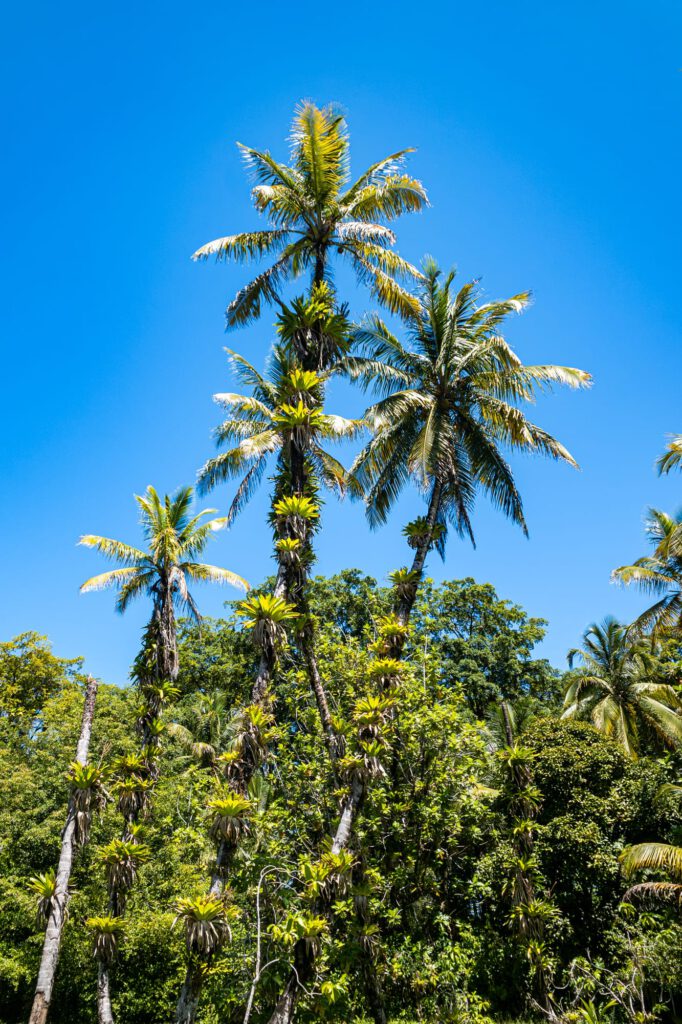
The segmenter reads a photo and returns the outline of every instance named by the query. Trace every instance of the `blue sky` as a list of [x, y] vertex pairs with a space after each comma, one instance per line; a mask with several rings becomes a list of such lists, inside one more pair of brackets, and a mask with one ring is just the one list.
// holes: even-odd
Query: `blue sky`
[[[150, 483], [167, 490], [189, 481], [212, 450], [210, 431], [219, 417], [210, 395], [229, 388], [224, 343], [262, 363], [271, 337], [272, 316], [245, 331], [223, 334], [223, 308], [249, 272], [245, 268], [193, 264], [188, 257], [201, 242], [255, 225], [236, 139], [283, 156], [292, 108], [302, 98], [339, 101], [348, 111], [355, 171], [405, 145], [419, 148], [409, 166], [429, 189], [431, 209], [399, 224], [399, 250], [414, 262], [428, 251], [467, 278], [477, 276], [492, 298], [532, 288], [535, 305], [511, 326], [509, 336], [524, 360], [580, 365], [595, 376], [592, 391], [542, 400], [535, 417], [570, 447], [583, 471], [526, 460], [515, 461], [531, 533], [529, 541], [482, 503], [477, 518], [478, 550], [452, 539], [444, 566], [433, 557], [429, 567], [436, 578], [475, 575], [551, 623], [543, 651], [558, 666], [587, 623], [608, 613], [630, 618], [643, 601], [610, 585], [609, 570], [643, 552], [642, 514], [649, 503], [673, 510], [680, 497], [680, 479], [658, 480], [651, 467], [667, 432], [680, 431], [680, 101], [682, 90], [682, 9], [677, 3], [433, 3], [420, 10], [409, 4], [231, 5], [207, 1], [201, 4], [15, 4], [5, 12], [0, 55], [5, 156], [0, 166], [5, 236], [0, 256], [3, 324], [2, 481], [3, 586], [0, 592], [1, 639], [32, 628], [48, 635], [61, 656], [85, 655], [87, 668], [110, 682], [124, 682], [146, 612], [142, 605], [120, 618], [108, 593], [79, 596], [79, 583], [104, 567], [96, 555], [74, 545], [84, 531], [138, 541], [134, 495]], [[327, 574], [353, 564], [380, 578], [405, 560], [400, 528], [418, 505], [410, 496], [382, 532], [369, 534], [359, 506], [327, 504], [318, 568]], [[213, 544], [210, 558], [258, 582], [270, 569], [265, 492], [245, 518]], [[338, 386], [329, 399], [336, 412], [359, 413], [362, 397]], [[200, 589], [196, 595], [206, 614], [218, 614], [229, 592]], [[368, 307], [366, 294], [349, 290], [354, 312]], [[223, 489], [211, 503], [225, 510], [232, 495]]]

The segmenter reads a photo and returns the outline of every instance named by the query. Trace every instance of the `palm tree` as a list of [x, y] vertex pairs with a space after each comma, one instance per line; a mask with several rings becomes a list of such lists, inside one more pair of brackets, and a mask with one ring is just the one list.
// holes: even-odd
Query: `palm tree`
[[682, 701], [673, 686], [662, 681], [660, 669], [650, 644], [632, 640], [627, 628], [612, 618], [608, 618], [601, 624], [593, 624], [585, 632], [581, 649], [573, 649], [568, 655], [569, 667], [573, 667], [576, 660], [581, 662], [577, 676], [570, 680], [565, 693], [563, 718], [576, 718], [590, 721], [598, 731], [620, 744], [629, 757], [636, 757], [640, 743], [640, 733], [642, 726], [666, 746], [674, 748], [682, 744]]
[[320, 108], [306, 101], [295, 110], [290, 137], [291, 147], [289, 164], [277, 162], [270, 154], [239, 144], [247, 166], [256, 182], [251, 194], [256, 210], [268, 218], [268, 228], [219, 238], [199, 248], [192, 258], [249, 261], [274, 254], [274, 263], [243, 288], [226, 309], [228, 328], [244, 324], [259, 317], [263, 303], [279, 302], [277, 290], [281, 284], [311, 269], [314, 283], [319, 284], [329, 276], [329, 255], [334, 252], [346, 259], [379, 300], [393, 312], [405, 313], [414, 307], [414, 299], [394, 278], [415, 276], [418, 272], [392, 250], [396, 238], [386, 224], [404, 213], [418, 211], [427, 205], [426, 193], [420, 182], [403, 172], [403, 160], [413, 150], [405, 149], [376, 162], [351, 184], [349, 170], [349, 138], [345, 118], [335, 106]]
[[[659, 843], [641, 843], [626, 848], [620, 856], [621, 867], [626, 878], [630, 878], [638, 870], [651, 870], [664, 871], [670, 878], [665, 881], [650, 881], [634, 885], [625, 894], [625, 901], [633, 897], [653, 898], [659, 900], [674, 900], [682, 907], [682, 847]], [[666, 784], [661, 786], [656, 796], [657, 800], [672, 796], [679, 799], [682, 795], [682, 785]]]
[[[236, 377], [252, 391], [250, 395], [229, 393], [213, 396], [231, 414], [216, 430], [218, 444], [232, 446], [208, 461], [198, 475], [198, 488], [205, 493], [229, 478], [241, 478], [227, 517], [229, 523], [244, 509], [273, 460], [278, 466], [273, 505], [273, 521], [275, 528], [275, 548], [282, 584], [281, 596], [288, 601], [294, 601], [304, 616], [307, 610], [306, 586], [308, 569], [313, 559], [312, 537], [318, 525], [319, 509], [315, 499], [319, 481], [342, 494], [346, 487], [346, 473], [342, 465], [327, 451], [323, 444], [354, 437], [363, 427], [362, 422], [322, 412], [325, 385], [330, 373], [301, 369], [295, 351], [297, 326], [303, 321], [317, 326], [316, 339], [325, 343], [325, 361], [336, 356], [343, 344], [335, 332], [339, 327], [329, 292], [324, 285], [315, 289], [311, 301], [297, 300], [298, 314], [291, 320], [286, 309], [279, 327], [283, 341], [274, 347], [267, 376], [260, 374], [245, 358], [228, 349]], [[335, 733], [315, 654], [311, 624], [305, 619], [298, 635], [330, 753], [334, 754]], [[313, 319], [308, 315], [312, 306], [316, 312]]]
[[[78, 841], [78, 826], [79, 814], [83, 814], [83, 794], [79, 803], [77, 788], [74, 782], [69, 802], [65, 827], [62, 833], [60, 854], [57, 872], [51, 876], [51, 885], [42, 888], [48, 896], [41, 909], [46, 920], [46, 930], [36, 988], [29, 1024], [44, 1024], [47, 1020], [59, 955], [62, 933], [66, 917], [69, 894], [68, 890], [72, 867], [74, 850]], [[72, 777], [78, 769], [86, 766], [93, 724], [98, 682], [92, 677], [88, 677], [85, 694], [80, 736], [78, 742], [75, 761], [72, 766]], [[87, 798], [88, 814], [90, 810], [94, 788], [98, 785], [99, 774], [90, 774]], [[90, 829], [80, 827], [81, 837], [85, 836]]]
[[453, 292], [454, 271], [443, 277], [435, 261], [427, 257], [423, 264], [424, 282], [417, 309], [407, 319], [409, 346], [403, 345], [377, 316], [369, 318], [355, 331], [355, 343], [361, 354], [344, 358], [346, 372], [365, 387], [373, 388], [382, 397], [364, 414], [375, 435], [355, 460], [351, 475], [366, 495], [368, 518], [373, 528], [383, 524], [404, 486], [411, 478], [428, 497], [428, 513], [407, 528], [408, 541], [415, 550], [412, 568], [405, 571], [398, 614], [403, 622], [409, 618], [428, 552], [433, 543], [443, 555], [447, 525], [474, 541], [471, 517], [477, 492], [483, 491], [502, 512], [527, 531], [521, 501], [510, 468], [502, 454], [502, 447], [541, 454], [576, 465], [571, 455], [555, 438], [528, 420], [517, 404], [532, 401], [536, 392], [557, 383], [576, 387], [589, 385], [590, 376], [581, 370], [553, 365], [524, 366], [500, 333], [503, 322], [528, 304], [527, 292], [504, 301], [481, 304], [475, 281]]
[[645, 524], [645, 528], [654, 547], [653, 554], [638, 559], [632, 564], [619, 567], [612, 572], [612, 580], [625, 585], [634, 584], [646, 593], [661, 595], [653, 605], [640, 614], [631, 627], [632, 634], [639, 635], [650, 632], [661, 638], [682, 632], [682, 512], [673, 517], [658, 509], [650, 509]]
[[92, 577], [81, 586], [81, 593], [115, 587], [120, 592], [115, 606], [122, 614], [133, 599], [145, 594], [151, 597], [153, 604], [153, 620], [158, 638], [157, 655], [157, 669], [161, 679], [177, 679], [178, 665], [175, 607], [176, 603], [196, 620], [200, 619], [199, 611], [189, 590], [188, 581], [211, 581], [248, 589], [246, 581], [231, 571], [196, 561], [213, 534], [227, 525], [227, 518], [215, 518], [205, 521], [205, 517], [214, 513], [216, 509], [207, 509], [192, 515], [193, 490], [190, 486], [179, 489], [175, 495], [161, 498], [153, 487], [149, 486], [143, 496], [135, 496], [141, 512], [141, 523], [148, 550], [144, 551], [122, 542], [94, 535], [86, 535], [80, 538], [79, 544], [94, 548], [112, 560], [119, 563], [120, 567]]
[[241, 479], [226, 518], [228, 525], [243, 510], [262, 480], [270, 464], [282, 454], [288, 459], [292, 439], [310, 461], [317, 475], [325, 485], [342, 493], [347, 485], [344, 467], [322, 446], [325, 441], [339, 441], [356, 435], [363, 426], [359, 421], [322, 413], [320, 406], [323, 388], [328, 375], [297, 369], [297, 363], [283, 345], [274, 346], [267, 374], [263, 375], [241, 355], [227, 348], [234, 373], [240, 383], [252, 390], [250, 395], [227, 393], [216, 394], [213, 399], [231, 414], [214, 432], [218, 446], [231, 445], [208, 461], [198, 474], [198, 491], [203, 494], [231, 479]]
[[669, 435], [669, 441], [663, 454], [657, 458], [656, 465], [660, 476], [669, 473], [671, 469], [676, 469], [682, 467], [682, 434], [676, 435]]

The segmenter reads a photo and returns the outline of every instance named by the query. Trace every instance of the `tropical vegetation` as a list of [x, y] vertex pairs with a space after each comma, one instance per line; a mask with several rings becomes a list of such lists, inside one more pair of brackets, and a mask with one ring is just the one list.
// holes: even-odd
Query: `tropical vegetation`
[[[614, 570], [614, 579], [657, 597], [631, 624], [608, 618], [589, 627], [561, 671], [537, 654], [548, 624], [474, 578], [433, 580], [428, 559], [445, 555], [449, 532], [473, 543], [480, 499], [529, 533], [514, 461], [517, 454], [547, 457], [572, 470], [577, 463], [563, 443], [529, 417], [528, 405], [557, 386], [588, 387], [588, 372], [548, 362], [526, 365], [506, 338], [510, 319], [529, 304], [527, 291], [497, 302], [426, 257], [418, 268], [398, 254], [394, 221], [427, 207], [427, 190], [405, 167], [410, 148], [388, 156], [353, 178], [347, 123], [339, 109], [305, 102], [295, 110], [288, 161], [242, 146], [263, 228], [217, 238], [194, 256], [262, 264], [226, 307], [229, 329], [257, 320], [267, 305], [276, 309], [270, 357], [263, 371], [231, 348], [227, 355], [240, 389], [214, 395], [225, 415], [197, 478], [198, 493], [213, 492], [229, 511], [197, 510], [192, 486], [163, 496], [152, 487], [136, 497], [143, 540], [138, 546], [87, 533], [80, 542], [116, 564], [83, 583], [83, 592], [113, 588], [120, 613], [137, 597], [148, 600], [148, 618], [125, 688], [94, 682], [78, 658], [59, 658], [45, 637], [30, 631], [0, 643], [0, 1023], [111, 1024], [290, 1024], [294, 1021], [473, 1024], [535, 1020], [561, 1024], [652, 1024], [677, 1020], [682, 1004], [682, 800], [682, 519], [653, 509], [646, 522], [653, 553]], [[398, 515], [410, 486], [422, 513], [400, 524], [401, 551], [381, 582], [350, 566], [331, 578], [315, 573], [317, 541], [325, 526], [325, 502], [337, 495], [362, 502], [372, 530]], [[198, 561], [215, 532], [252, 513], [251, 499], [267, 481], [273, 574], [251, 587], [232, 571]], [[224, 582], [249, 591], [217, 618], [202, 617], [194, 587]], [[370, 396], [362, 418], [327, 410], [328, 390], [340, 379]], [[353, 315], [335, 273], [345, 263], [364, 287], [365, 308]], [[673, 434], [656, 466], [665, 475], [680, 466], [680, 437]]]

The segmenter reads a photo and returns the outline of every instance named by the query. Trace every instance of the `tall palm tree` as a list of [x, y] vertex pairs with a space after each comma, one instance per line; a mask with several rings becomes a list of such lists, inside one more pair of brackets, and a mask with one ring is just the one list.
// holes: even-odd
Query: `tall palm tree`
[[625, 585], [635, 585], [645, 593], [660, 595], [654, 604], [639, 615], [631, 627], [632, 634], [639, 635], [650, 632], [659, 637], [682, 634], [682, 511], [674, 517], [658, 509], [650, 509], [644, 526], [654, 547], [653, 554], [638, 559], [630, 565], [621, 566], [613, 571], [612, 580]]
[[[524, 367], [499, 333], [499, 326], [510, 313], [522, 309], [529, 296], [517, 296], [507, 302], [478, 305], [475, 284], [465, 285], [456, 295], [452, 294], [453, 273], [443, 279], [433, 259], [424, 261], [424, 284], [416, 307], [406, 312], [411, 348], [405, 348], [378, 317], [371, 317], [353, 333], [356, 353], [340, 358], [339, 365], [349, 376], [385, 396], [364, 414], [375, 435], [356, 460], [351, 474], [356, 487], [365, 493], [371, 525], [383, 524], [393, 504], [410, 477], [430, 496], [427, 516], [408, 527], [408, 538], [415, 551], [412, 568], [392, 574], [397, 616], [387, 618], [384, 649], [377, 668], [384, 687], [402, 655], [409, 619], [430, 547], [435, 543], [443, 550], [446, 522], [473, 538], [470, 516], [477, 489], [483, 489], [504, 512], [525, 527], [521, 503], [511, 472], [500, 452], [500, 444], [551, 455], [576, 464], [559, 442], [527, 420], [513, 402], [532, 399], [535, 389], [557, 382], [578, 386], [590, 381], [584, 372], [556, 366]], [[311, 974], [314, 953], [297, 943], [295, 964], [268, 1024], [290, 1024], [302, 986]], [[362, 770], [352, 774], [331, 849], [337, 855], [347, 847], [371, 780]]]
[[258, 319], [263, 303], [279, 302], [277, 291], [281, 284], [311, 270], [313, 281], [319, 284], [330, 274], [329, 257], [333, 252], [346, 259], [380, 302], [394, 312], [403, 313], [413, 308], [414, 300], [395, 278], [413, 277], [418, 272], [392, 250], [396, 238], [386, 224], [407, 212], [419, 211], [427, 205], [426, 193], [421, 183], [404, 172], [402, 164], [410, 149], [403, 150], [375, 163], [351, 184], [348, 128], [341, 112], [333, 105], [322, 108], [305, 101], [295, 110], [290, 137], [290, 163], [277, 162], [269, 153], [238, 144], [255, 182], [251, 195], [257, 211], [268, 218], [268, 228], [219, 238], [199, 248], [192, 258], [247, 261], [274, 255], [274, 262], [241, 290], [226, 310], [228, 328]]
[[121, 566], [88, 579], [81, 587], [81, 593], [115, 587], [119, 592], [115, 608], [123, 614], [133, 599], [142, 595], [151, 597], [153, 604], [153, 619], [158, 637], [157, 656], [159, 677], [174, 680], [178, 676], [178, 661], [175, 608], [176, 604], [196, 620], [201, 617], [189, 589], [189, 581], [211, 581], [248, 589], [246, 581], [229, 570], [196, 561], [215, 532], [227, 525], [227, 518], [204, 519], [217, 510], [211, 508], [192, 515], [193, 490], [190, 486], [179, 489], [175, 495], [161, 498], [153, 487], [149, 486], [143, 496], [136, 495], [147, 550], [142, 550], [122, 542], [95, 535], [86, 535], [80, 538], [79, 544], [94, 548]]
[[682, 434], [676, 435], [669, 435], [669, 441], [664, 452], [657, 459], [656, 464], [659, 475], [668, 474], [670, 470], [682, 467]]
[[517, 404], [534, 400], [535, 393], [557, 383], [577, 387], [589, 385], [590, 376], [583, 371], [556, 365], [524, 365], [499, 332], [506, 318], [526, 307], [529, 297], [526, 292], [504, 301], [481, 304], [475, 281], [453, 291], [454, 271], [443, 277], [435, 261], [427, 257], [423, 266], [424, 282], [417, 309], [407, 316], [408, 345], [401, 343], [377, 316], [367, 319], [354, 334], [359, 355], [345, 357], [347, 374], [382, 397], [365, 414], [374, 435], [355, 461], [351, 475], [365, 493], [370, 526], [380, 526], [410, 478], [428, 497], [428, 513], [405, 531], [415, 552], [411, 570], [405, 570], [399, 614], [403, 622], [409, 617], [429, 549], [434, 543], [443, 555], [447, 525], [474, 541], [471, 517], [477, 492], [482, 490], [503, 513], [527, 531], [521, 500], [502, 448], [541, 454], [576, 465], [571, 455], [558, 440], [528, 420]]
[[[295, 601], [300, 612], [306, 613], [306, 587], [308, 570], [313, 559], [312, 541], [318, 518], [317, 506], [313, 502], [319, 481], [343, 494], [346, 486], [346, 473], [342, 465], [323, 447], [323, 443], [354, 437], [363, 427], [362, 422], [324, 413], [322, 406], [328, 374], [301, 369], [290, 344], [282, 342], [274, 347], [267, 375], [262, 375], [243, 357], [228, 349], [233, 367], [240, 382], [250, 388], [251, 395], [229, 393], [216, 395], [214, 399], [231, 413], [216, 431], [217, 443], [233, 445], [207, 462], [199, 474], [198, 487], [203, 492], [210, 491], [228, 478], [241, 478], [227, 518], [230, 523], [243, 509], [257, 488], [270, 463], [276, 460], [277, 470], [273, 508], [275, 531], [275, 550], [283, 582], [282, 594], [287, 600]], [[331, 715], [315, 656], [311, 625], [306, 619], [299, 632], [299, 638], [329, 749], [334, 754], [335, 737]], [[300, 515], [284, 516], [278, 514], [291, 496], [309, 503]], [[324, 316], [335, 316], [331, 306], [327, 306]], [[301, 308], [304, 312], [309, 304], [301, 301]], [[329, 337], [326, 330], [318, 334], [322, 338]]]
[[563, 717], [589, 720], [597, 730], [616, 741], [630, 757], [636, 757], [640, 746], [640, 734], [643, 727], [667, 747], [674, 748], [682, 744], [682, 702], [674, 687], [662, 680], [660, 670], [650, 644], [632, 639], [626, 627], [608, 617], [602, 624], [593, 624], [585, 631], [582, 648], [569, 651], [569, 667], [580, 661], [578, 675], [570, 680], [565, 693]]

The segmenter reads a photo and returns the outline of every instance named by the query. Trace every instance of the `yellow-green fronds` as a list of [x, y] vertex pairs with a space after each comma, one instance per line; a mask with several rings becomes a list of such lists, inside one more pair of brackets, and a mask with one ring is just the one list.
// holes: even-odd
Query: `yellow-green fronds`
[[139, 753], [130, 753], [132, 754], [123, 755], [112, 762], [111, 769], [114, 776], [121, 778], [126, 778], [132, 775], [142, 776], [147, 770], [147, 760], [145, 756]]
[[625, 849], [620, 856], [621, 869], [626, 878], [630, 878], [636, 871], [645, 869], [662, 871], [669, 875], [670, 879], [677, 882], [682, 882], [682, 847], [652, 842], [633, 845]]
[[301, 402], [308, 398], [308, 405], [311, 399], [318, 403], [320, 395], [321, 380], [316, 372], [295, 368], [288, 375], [283, 382], [282, 389], [286, 396], [296, 402]]
[[400, 677], [406, 670], [406, 665], [397, 659], [393, 658], [377, 658], [370, 664], [368, 672], [370, 678], [374, 681], [379, 681], [385, 686], [389, 686], [396, 683]]
[[273, 507], [276, 516], [282, 519], [297, 520], [302, 520], [308, 522], [316, 520], [319, 516], [319, 505], [313, 501], [310, 497], [303, 495], [290, 495], [282, 498], [275, 502]]
[[102, 783], [105, 777], [104, 770], [92, 765], [84, 765], [77, 762], [72, 762], [67, 773], [67, 777], [74, 789], [83, 791], [87, 790], [92, 791], [98, 788]]
[[47, 923], [52, 906], [52, 902], [56, 889], [56, 875], [54, 869], [50, 868], [47, 872], [33, 876], [29, 880], [27, 884], [28, 888], [38, 897], [36, 912], [36, 920], [38, 928], [44, 928]]
[[440, 523], [429, 524], [427, 517], [418, 517], [406, 525], [402, 531], [407, 540], [408, 544], [411, 548], [417, 549], [428, 539], [430, 547], [443, 537], [446, 531], [446, 527]]
[[301, 540], [297, 538], [283, 538], [275, 542], [275, 547], [279, 554], [280, 561], [287, 564], [296, 564], [300, 562], [303, 545]]
[[118, 811], [126, 818], [136, 816], [146, 809], [150, 791], [153, 785], [153, 780], [135, 776], [131, 776], [116, 782], [112, 788], [117, 798]]
[[139, 867], [150, 859], [152, 853], [148, 847], [131, 839], [127, 840], [114, 839], [100, 851], [100, 858], [105, 867], [108, 883], [111, 891], [120, 892], [125, 892], [133, 886]]
[[274, 645], [286, 638], [285, 624], [295, 622], [299, 617], [294, 605], [282, 598], [271, 595], [259, 595], [250, 598], [240, 603], [237, 608], [237, 615], [244, 619], [245, 627], [252, 630], [256, 643]]
[[140, 686], [140, 690], [144, 697], [146, 705], [149, 711], [155, 715], [158, 715], [162, 708], [177, 698], [180, 694], [180, 690], [176, 687], [166, 684], [156, 684], [148, 683]]
[[213, 815], [212, 832], [215, 837], [220, 837], [233, 844], [237, 842], [241, 833], [247, 829], [246, 818], [252, 809], [250, 800], [234, 792], [229, 791], [221, 793], [209, 801], [207, 805], [208, 809]]
[[105, 965], [111, 965], [116, 958], [119, 944], [125, 932], [124, 923], [120, 918], [112, 916], [89, 917], [85, 923], [87, 928], [93, 932], [93, 956]]
[[71, 791], [75, 814], [75, 841], [77, 845], [81, 846], [88, 842], [93, 810], [97, 809], [101, 810], [106, 804], [107, 797], [103, 786], [103, 782], [106, 776], [104, 769], [89, 765], [83, 765], [77, 762], [72, 762], [67, 773], [67, 777], [71, 784]]
[[390, 573], [388, 578], [398, 597], [403, 597], [411, 595], [419, 583], [420, 575], [417, 571], [404, 567]]
[[179, 899], [176, 905], [177, 915], [173, 923], [173, 928], [178, 921], [183, 922], [188, 952], [207, 957], [218, 950], [223, 943], [230, 940], [232, 936], [230, 924], [239, 914], [237, 908], [227, 905], [221, 897], [209, 895]]
[[319, 951], [322, 938], [327, 930], [327, 922], [324, 918], [304, 914], [288, 913], [280, 923], [270, 925], [269, 930], [274, 940], [283, 944], [288, 947], [292, 947], [300, 940], [304, 941], [309, 950]]
[[366, 775], [371, 778], [377, 778], [385, 775], [385, 771], [382, 764], [381, 759], [385, 750], [384, 744], [378, 739], [374, 738], [369, 740], [364, 740], [359, 743]]
[[397, 637], [406, 637], [409, 631], [409, 627], [398, 620], [397, 616], [393, 615], [387, 615], [380, 618], [377, 623], [377, 629], [379, 636], [391, 639]]
[[314, 434], [323, 430], [326, 425], [326, 417], [319, 407], [311, 407], [299, 400], [296, 405], [282, 404], [272, 418], [281, 433], [288, 435], [301, 444]]
[[369, 695], [368, 697], [358, 700], [353, 711], [353, 720], [362, 739], [378, 738], [386, 721], [387, 714], [394, 705], [394, 701], [388, 697]]
[[326, 853], [317, 861], [313, 862], [306, 858], [302, 859], [299, 866], [300, 875], [305, 887], [304, 896], [308, 899], [315, 899], [322, 893], [338, 896], [348, 886], [351, 872], [354, 864], [354, 857], [350, 851], [342, 850], [338, 854]]
[[511, 746], [504, 747], [499, 751], [497, 756], [507, 768], [511, 769], [520, 767], [524, 767], [531, 763], [536, 757], [535, 753], [529, 748], [516, 743]]

